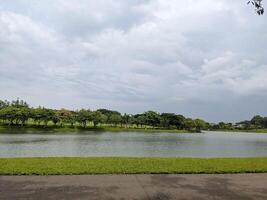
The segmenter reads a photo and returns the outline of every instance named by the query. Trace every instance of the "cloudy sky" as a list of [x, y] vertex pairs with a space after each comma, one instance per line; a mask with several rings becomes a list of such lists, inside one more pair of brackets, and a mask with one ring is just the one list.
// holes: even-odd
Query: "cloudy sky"
[[84, 107], [94, 109], [102, 107], [118, 110], [122, 112], [135, 113], [151, 110], [162, 112], [174, 112], [195, 118], [199, 117], [213, 122], [222, 121], [237, 121], [249, 118], [256, 114], [267, 115], [267, 16], [257, 16], [252, 7], [247, 5], [245, 0], [139, 0], [4, 0], [0, 0], [0, 99], [6, 99], [10, 100], [19, 97], [25, 100], [33, 106], [42, 105], [53, 108], [59, 108], [64, 107], [72, 109]]

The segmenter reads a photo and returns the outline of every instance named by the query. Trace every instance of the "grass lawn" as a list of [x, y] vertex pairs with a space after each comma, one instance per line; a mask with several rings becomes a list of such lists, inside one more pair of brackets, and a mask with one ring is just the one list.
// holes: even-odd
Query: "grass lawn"
[[265, 158], [214, 158], [210, 159], [188, 158], [0, 158], [0, 175], [71, 175], [94, 174], [198, 174], [205, 173], [209, 174], [218, 173], [260, 173], [267, 172], [267, 157]]
[[80, 127], [74, 127], [66, 126], [62, 127], [58, 126], [49, 126], [45, 127], [43, 126], [27, 125], [23, 127], [19, 126], [14, 126], [0, 125], [0, 134], [7, 133], [11, 133], [9, 134], [15, 133], [32, 133], [36, 132], [49, 133], [58, 133], [79, 132], [91, 131], [100, 132], [133, 132], [154, 133], [193, 133], [187, 130], [167, 129], [146, 128], [116, 127], [106, 126], [92, 127], [92, 126], [84, 128]]

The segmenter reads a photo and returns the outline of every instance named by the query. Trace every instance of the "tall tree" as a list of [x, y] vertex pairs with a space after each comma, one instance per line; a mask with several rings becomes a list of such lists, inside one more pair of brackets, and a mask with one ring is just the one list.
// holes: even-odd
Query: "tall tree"
[[251, 124], [256, 128], [261, 128], [263, 123], [263, 117], [259, 116], [261, 115], [258, 115], [254, 116], [251, 120]]
[[159, 113], [152, 111], [148, 111], [143, 114], [145, 118], [146, 122], [146, 124], [151, 126], [154, 127], [158, 126], [160, 123], [160, 117]]
[[0, 100], [0, 109], [4, 108], [9, 106], [9, 102], [5, 100], [5, 101]]
[[193, 131], [196, 127], [195, 121], [192, 119], [191, 118], [187, 118], [186, 120], [185, 118], [185, 128], [190, 131]]
[[87, 126], [87, 122], [90, 121], [92, 121], [92, 115], [90, 110], [89, 110], [82, 109], [78, 111], [77, 114], [76, 118], [77, 122], [81, 124], [84, 128]]
[[73, 127], [73, 126], [75, 122], [75, 118], [76, 114], [75, 116], [76, 113], [75, 112], [64, 109], [61, 109], [57, 111], [57, 115], [59, 119], [60, 124], [61, 122], [61, 126], [65, 123], [70, 123], [72, 127]]
[[122, 118], [120, 114], [112, 114], [110, 117], [109, 122], [114, 125], [116, 125], [121, 124], [122, 120]]
[[26, 121], [28, 121], [28, 120], [31, 116], [31, 109], [27, 107], [22, 107], [18, 109], [17, 110], [16, 117], [18, 121], [20, 121], [22, 126], [25, 125]]

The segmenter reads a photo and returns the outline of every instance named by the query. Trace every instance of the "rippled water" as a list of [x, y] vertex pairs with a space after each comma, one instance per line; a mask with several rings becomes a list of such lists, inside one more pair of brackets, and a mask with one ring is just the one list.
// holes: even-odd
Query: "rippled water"
[[63, 156], [67, 157], [106, 156], [122, 156], [145, 157], [250, 157], [267, 156], [267, 134], [243, 133], [208, 132], [200, 134], [184, 134], [162, 133], [140, 133], [130, 132], [112, 133], [108, 132], [100, 133], [89, 132], [87, 133], [50, 134], [0, 134], [0, 157], [50, 157]]

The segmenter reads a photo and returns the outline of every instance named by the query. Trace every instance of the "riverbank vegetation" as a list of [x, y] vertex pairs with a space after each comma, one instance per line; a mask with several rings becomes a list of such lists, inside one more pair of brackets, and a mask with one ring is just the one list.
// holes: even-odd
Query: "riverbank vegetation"
[[122, 129], [125, 130], [147, 130], [151, 131], [174, 130], [181, 132], [201, 132], [199, 131], [208, 127], [208, 123], [203, 120], [187, 118], [182, 115], [178, 115], [173, 113], [159, 113], [152, 111], [148, 111], [141, 114], [129, 115], [131, 114], [122, 114], [116, 111], [104, 109], [100, 109], [93, 111], [89, 109], [82, 109], [74, 111], [65, 109], [58, 110], [41, 107], [35, 108], [31, 108], [25, 101], [17, 99], [17, 100], [11, 102], [5, 101], [0, 101], [0, 118], [2, 126], [15, 127], [49, 128], [60, 129], [67, 128], [71, 129], [76, 128], [76, 129], [99, 130], [109, 130], [118, 131]]
[[255, 115], [251, 120], [247, 120], [236, 123], [235, 124], [231, 123], [227, 123], [221, 122], [217, 124], [211, 124], [210, 127], [211, 130], [231, 131], [247, 131], [263, 133], [267, 133], [267, 117], [263, 117], [259, 115]]
[[25, 101], [18, 99], [14, 101], [0, 101], [0, 132], [12, 128], [12, 129], [25, 128], [48, 130], [53, 130], [70, 131], [74, 129], [79, 130], [108, 131], [131, 131], [154, 132], [160, 132], [164, 131], [171, 132], [201, 132], [201, 130], [226, 131], [245, 131], [265, 133], [267, 132], [267, 117], [256, 116], [251, 119], [237, 123], [227, 123], [221, 122], [216, 124], [207, 122], [201, 119], [191, 119], [180, 114], [170, 113], [160, 113], [153, 111], [148, 111], [141, 114], [122, 114], [119, 112], [106, 109], [99, 109], [94, 111], [89, 109], [72, 110], [62, 109], [51, 109], [43, 107], [34, 108], [29, 106]]
[[91, 126], [83, 127], [78, 125], [73, 127], [69, 126], [70, 125], [59, 126], [55, 126], [51, 124], [46, 126], [31, 125], [28, 124], [24, 126], [18, 125], [11, 125], [11, 126], [4, 124], [6, 125], [0, 125], [0, 134], [2, 133], [15, 134], [22, 133], [26, 134], [37, 133], [43, 134], [41, 133], [60, 133], [71, 133], [76, 132], [83, 133], [88, 133], [88, 131], [99, 132], [132, 132], [153, 133], [195, 133], [195, 131], [184, 130], [172, 129], [155, 128], [149, 127], [142, 127], [144, 128], [138, 127], [116, 127], [104, 125], [99, 126], [95, 127]]
[[206, 173], [204, 174], [225, 173], [267, 173], [267, 158], [214, 158], [210, 159], [194, 158], [122, 158], [116, 157], [118, 158], [0, 158], [0, 175], [71, 175], [94, 174], [199, 174]]

